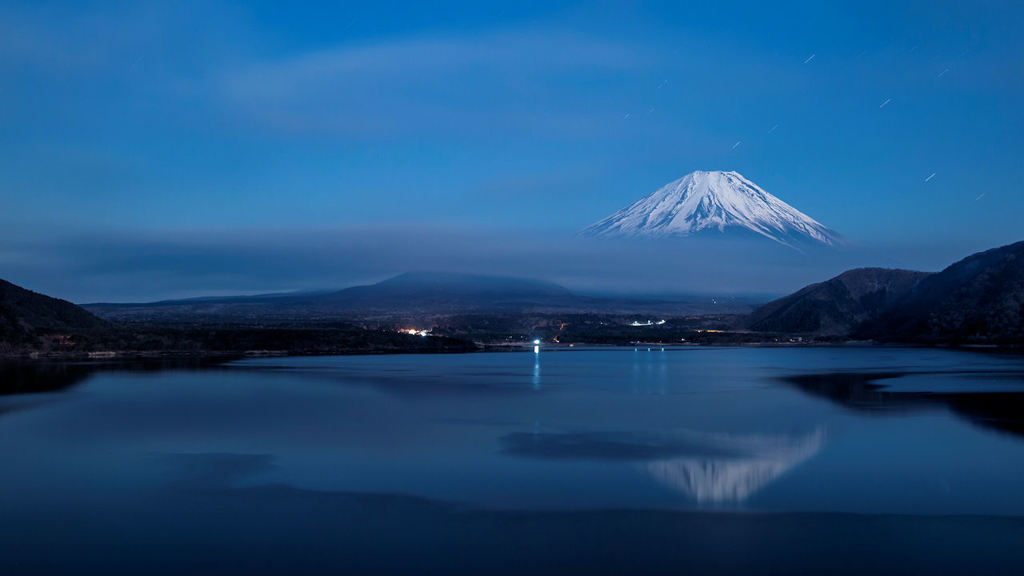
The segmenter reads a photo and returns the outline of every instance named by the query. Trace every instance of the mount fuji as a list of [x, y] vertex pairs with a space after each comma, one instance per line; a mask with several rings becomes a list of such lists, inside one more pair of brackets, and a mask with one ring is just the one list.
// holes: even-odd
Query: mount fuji
[[833, 246], [845, 244], [843, 237], [758, 186], [735, 171], [696, 171], [666, 185], [644, 198], [581, 231], [580, 235], [595, 237], [629, 237], [652, 238], [683, 237], [706, 233], [729, 234], [739, 233], [756, 235], [793, 248], [800, 246]]

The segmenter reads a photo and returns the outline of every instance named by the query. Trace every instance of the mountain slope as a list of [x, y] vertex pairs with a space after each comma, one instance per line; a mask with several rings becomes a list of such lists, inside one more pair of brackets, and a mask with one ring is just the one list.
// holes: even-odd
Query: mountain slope
[[788, 246], [806, 244], [831, 246], [843, 243], [843, 237], [774, 196], [734, 171], [696, 171], [666, 185], [639, 201], [584, 229], [581, 235], [600, 237], [637, 237], [656, 238], [686, 236], [709, 232], [737, 232], [752, 233]]
[[923, 280], [912, 290], [893, 305], [884, 318], [863, 327], [860, 335], [885, 340], [963, 343], [1024, 344], [1024, 241], [1013, 244], [972, 255]]
[[820, 336], [847, 336], [864, 322], [875, 320], [896, 301], [906, 295], [930, 274], [921, 272], [872, 268], [862, 268], [848, 271], [827, 281], [808, 286], [793, 294], [771, 302], [754, 311], [749, 318], [749, 328], [758, 331], [809, 334]]
[[9, 349], [25, 346], [35, 346], [39, 338], [58, 334], [68, 336], [86, 334], [106, 327], [106, 323], [89, 312], [69, 302], [30, 291], [0, 279], [0, 347]]

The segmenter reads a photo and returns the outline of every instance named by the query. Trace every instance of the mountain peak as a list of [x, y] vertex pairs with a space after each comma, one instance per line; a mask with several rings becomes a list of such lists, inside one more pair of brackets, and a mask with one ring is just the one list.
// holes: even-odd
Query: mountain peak
[[829, 246], [844, 243], [838, 234], [769, 193], [735, 171], [695, 171], [660, 188], [645, 198], [584, 229], [581, 233], [586, 236], [615, 237], [646, 237], [651, 238], [689, 236], [705, 232], [748, 231], [788, 246], [810, 243]]

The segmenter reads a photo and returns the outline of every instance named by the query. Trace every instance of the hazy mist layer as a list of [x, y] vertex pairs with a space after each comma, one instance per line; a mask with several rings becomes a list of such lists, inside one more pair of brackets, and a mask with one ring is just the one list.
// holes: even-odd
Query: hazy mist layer
[[585, 239], [562, 234], [508, 230], [467, 230], [377, 227], [342, 231], [159, 232], [111, 234], [55, 234], [45, 241], [14, 239], [0, 251], [0, 265], [5, 279], [34, 290], [77, 302], [144, 301], [210, 295], [250, 294], [280, 291], [334, 289], [375, 282], [406, 271], [427, 270], [537, 278], [557, 282], [579, 292], [616, 292], [640, 294], [783, 294], [854, 267], [873, 266], [936, 270], [966, 255], [959, 246], [852, 247], [802, 252], [772, 243], [700, 238], [635, 241]]

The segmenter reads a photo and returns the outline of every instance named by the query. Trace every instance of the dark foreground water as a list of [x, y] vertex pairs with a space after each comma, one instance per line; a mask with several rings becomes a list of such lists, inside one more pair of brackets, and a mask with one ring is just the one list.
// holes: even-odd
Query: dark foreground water
[[122, 366], [4, 366], [0, 374], [0, 574], [569, 573], [1014, 573], [1024, 564], [1024, 358], [955, 351], [874, 348], [649, 350], [643, 349], [499, 354], [259, 359], [213, 368], [142, 369]]

